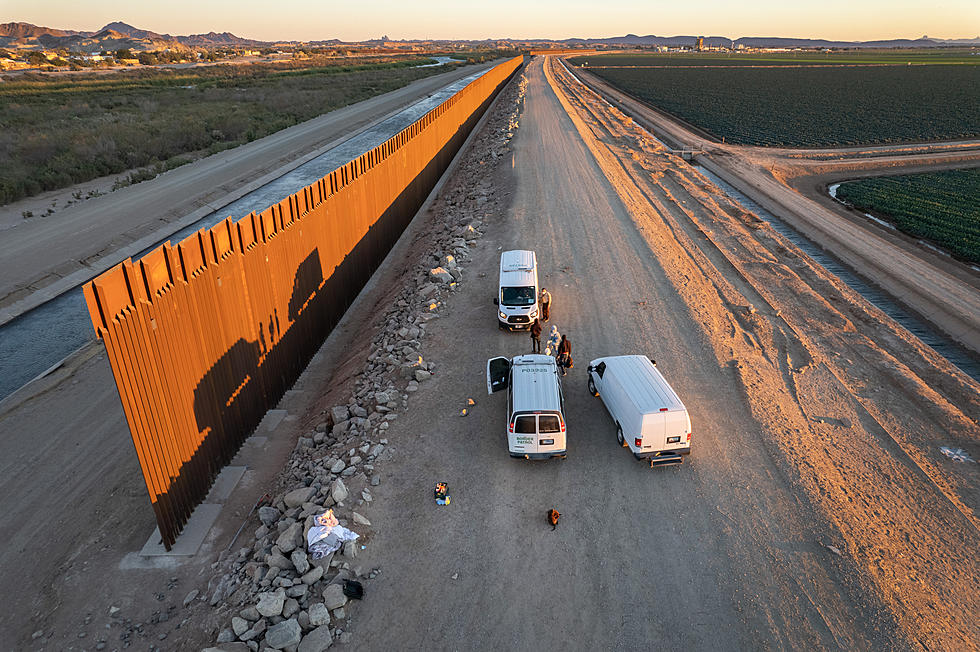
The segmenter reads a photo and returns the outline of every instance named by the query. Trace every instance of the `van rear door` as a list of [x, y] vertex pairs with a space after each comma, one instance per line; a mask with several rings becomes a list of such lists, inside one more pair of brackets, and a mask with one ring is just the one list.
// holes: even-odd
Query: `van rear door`
[[688, 414], [686, 410], [671, 410], [664, 413], [665, 421], [665, 430], [663, 450], [682, 449], [686, 449], [690, 447], [690, 432], [691, 428]]
[[488, 360], [487, 365], [487, 380], [488, 394], [508, 388], [509, 375], [511, 364], [510, 358], [502, 357], [496, 357]]
[[665, 408], [657, 412], [649, 412], [641, 415], [641, 432], [633, 437], [641, 437], [641, 446], [635, 446], [635, 441], [628, 442], [633, 450], [638, 453], [653, 450], [661, 450], [664, 448], [666, 428], [666, 420], [667, 410]]
[[532, 413], [520, 413], [513, 415], [508, 429], [509, 447], [511, 453], [521, 455], [534, 454], [538, 452], [537, 433], [537, 416]]

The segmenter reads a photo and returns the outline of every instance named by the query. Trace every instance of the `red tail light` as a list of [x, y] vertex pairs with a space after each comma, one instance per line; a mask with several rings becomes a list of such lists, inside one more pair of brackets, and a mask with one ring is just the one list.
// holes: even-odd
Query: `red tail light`
[[691, 433], [688, 433], [687, 436], [687, 441], [690, 442], [691, 438]]
[[640, 448], [642, 445], [642, 438], [635, 438], [635, 447]]
[[566, 426], [565, 423], [561, 418], [560, 421], [560, 429], [563, 434], [566, 430]]
[[515, 426], [515, 422], [510, 422], [508, 426], [508, 429], [510, 433], [513, 433], [514, 431]]

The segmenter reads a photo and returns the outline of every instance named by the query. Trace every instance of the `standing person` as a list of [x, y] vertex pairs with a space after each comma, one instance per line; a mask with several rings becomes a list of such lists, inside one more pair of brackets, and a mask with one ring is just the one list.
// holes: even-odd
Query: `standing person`
[[542, 286], [539, 298], [542, 312], [542, 317], [543, 321], [548, 321], [550, 318], [550, 311], [552, 298], [550, 293]]
[[542, 326], [539, 320], [535, 319], [530, 328], [530, 334], [532, 345], [532, 353], [541, 353], [541, 343], [540, 339], [542, 332]]
[[551, 328], [547, 343], [546, 352], [549, 355], [553, 355], [557, 356], [557, 348], [560, 343], [561, 337], [556, 325], [552, 325]]
[[558, 347], [558, 352], [557, 363], [561, 371], [562, 376], [566, 375], [568, 369], [572, 367], [571, 348], [571, 344], [569, 338], [563, 334], [561, 341]]

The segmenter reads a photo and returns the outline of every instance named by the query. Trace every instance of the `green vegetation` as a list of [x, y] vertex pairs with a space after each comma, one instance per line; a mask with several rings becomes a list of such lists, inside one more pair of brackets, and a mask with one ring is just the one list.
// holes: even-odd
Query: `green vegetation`
[[950, 64], [980, 65], [980, 56], [973, 56], [969, 50], [956, 49], [950, 50], [852, 50], [823, 52], [811, 51], [798, 51], [769, 53], [761, 52], [724, 52], [600, 55], [588, 55], [570, 59], [576, 65], [584, 65], [588, 67], [605, 66], [673, 67], [678, 66], [754, 66], [875, 65], [909, 65]]
[[24, 74], [6, 77], [0, 88], [0, 204], [103, 176], [138, 168], [150, 168], [130, 176], [133, 182], [188, 161], [194, 155], [212, 153], [262, 137], [340, 107], [398, 88], [412, 81], [445, 71], [443, 67], [418, 68], [420, 64], [433, 62], [425, 57], [340, 59], [317, 57], [311, 59], [265, 64], [225, 65], [202, 67], [135, 69], [109, 73], [83, 73], [70, 75]]
[[858, 209], [886, 219], [907, 234], [929, 240], [959, 258], [974, 263], [980, 263], [980, 169], [967, 169], [893, 177], [874, 178], [844, 183], [837, 189], [837, 197]]
[[[825, 147], [975, 138], [980, 136], [980, 70], [976, 65], [955, 64], [905, 65], [847, 65], [790, 67], [772, 64], [776, 58], [757, 57], [754, 61], [768, 67], [737, 65], [722, 67], [679, 67], [682, 61], [696, 60], [719, 63], [719, 55], [674, 55], [643, 55], [631, 57], [580, 57], [575, 61], [587, 61], [592, 72], [624, 91], [687, 122], [726, 142], [762, 146]], [[593, 68], [612, 61], [619, 65], [663, 65], [667, 67], [613, 68]], [[869, 54], [861, 63], [872, 63], [886, 54]], [[930, 61], [943, 61], [942, 55], [919, 54]], [[980, 57], [972, 57], [970, 64], [980, 64]], [[902, 53], [906, 60], [913, 54]]]

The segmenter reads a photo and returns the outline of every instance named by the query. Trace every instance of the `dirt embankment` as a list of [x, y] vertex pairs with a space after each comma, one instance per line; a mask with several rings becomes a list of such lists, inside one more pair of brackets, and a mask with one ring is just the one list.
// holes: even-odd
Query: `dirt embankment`
[[734, 204], [692, 168], [654, 142], [628, 118], [577, 82], [558, 64], [549, 69], [566, 99], [580, 134], [626, 203], [670, 280], [704, 330], [718, 364], [730, 367], [772, 449], [778, 453], [820, 516], [839, 531], [841, 554], [850, 559], [866, 585], [888, 605], [910, 641], [924, 648], [966, 649], [976, 647], [980, 632], [973, 614], [980, 612], [980, 598], [975, 590], [980, 574], [974, 555], [980, 544], [980, 476], [974, 463], [955, 464], [940, 453], [942, 445], [977, 453], [980, 445], [980, 388], [786, 241], [761, 220]]

